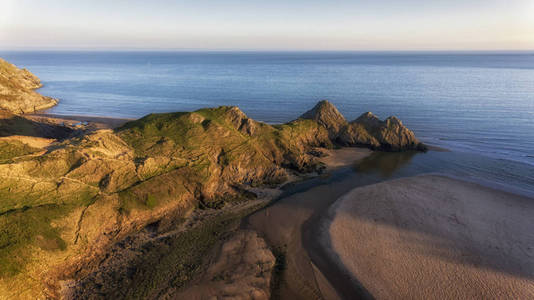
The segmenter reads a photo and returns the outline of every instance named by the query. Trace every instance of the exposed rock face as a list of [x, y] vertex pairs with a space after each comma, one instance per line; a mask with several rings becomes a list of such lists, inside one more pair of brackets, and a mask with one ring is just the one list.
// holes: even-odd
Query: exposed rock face
[[273, 126], [252, 120], [236, 107], [223, 107], [178, 113], [152, 114], [138, 120], [129, 122], [116, 130], [101, 130], [67, 140], [44, 149], [7, 144], [1, 145], [0, 150], [9, 152], [0, 163], [0, 272], [0, 294], [7, 297], [30, 298], [54, 297], [58, 280], [84, 276], [99, 257], [105, 256], [107, 249], [127, 236], [171, 214], [177, 219], [195, 207], [219, 208], [226, 202], [249, 197], [241, 186], [272, 186], [284, 182], [291, 173], [319, 171], [323, 168], [311, 150], [316, 147], [330, 148], [337, 143], [348, 145], [366, 145], [372, 148], [398, 151], [415, 147], [415, 136], [394, 117], [381, 121], [371, 115], [366, 115], [349, 124], [330, 103], [323, 101], [301, 118], [285, 124]]
[[376, 138], [369, 133], [362, 124], [354, 123], [349, 123], [343, 130], [337, 138], [338, 143], [344, 146], [361, 146], [368, 147], [372, 149], [379, 149], [381, 145]]
[[305, 119], [310, 119], [315, 121], [327, 128], [330, 138], [335, 139], [340, 133], [347, 125], [347, 122], [343, 115], [338, 111], [336, 107], [327, 100], [323, 100], [319, 102], [310, 110], [301, 115], [300, 118]]
[[342, 144], [351, 146], [356, 145], [362, 145], [374, 149], [386, 151], [396, 151], [411, 150], [426, 151], [427, 147], [417, 139], [412, 131], [405, 127], [399, 119], [393, 116], [388, 117], [384, 122], [370, 112], [363, 114], [355, 120], [349, 123], [347, 127], [343, 130], [338, 138], [338, 142]]
[[348, 123], [341, 113], [328, 100], [322, 100], [315, 107], [303, 114], [300, 118], [305, 119], [310, 119], [316, 121], [327, 129], [331, 140], [344, 146], [364, 146], [375, 150], [392, 151], [415, 150], [425, 151], [426, 147], [416, 139], [414, 133], [403, 125], [401, 121], [394, 116], [390, 117], [383, 121], [370, 112], [365, 113], [352, 122]]
[[221, 251], [214, 264], [210, 266], [200, 282], [192, 287], [173, 295], [172, 299], [217, 299], [222, 297], [234, 299], [245, 299], [266, 300], [270, 299], [270, 283], [275, 263], [275, 258], [265, 242], [256, 232], [242, 230], [237, 232], [228, 241], [223, 244]]
[[378, 117], [371, 112], [366, 112], [361, 115], [355, 120], [351, 123], [358, 123], [363, 124], [367, 127], [371, 128], [380, 126], [382, 122], [381, 121]]
[[16, 113], [29, 113], [49, 108], [57, 104], [57, 100], [49, 97], [43, 96], [33, 90], [41, 87], [42, 85], [37, 77], [25, 69], [20, 69], [0, 58], [0, 109], [4, 109]]

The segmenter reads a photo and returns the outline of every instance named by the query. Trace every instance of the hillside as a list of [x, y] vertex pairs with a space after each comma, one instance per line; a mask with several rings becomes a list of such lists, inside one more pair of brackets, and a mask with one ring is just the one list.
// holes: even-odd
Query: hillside
[[[321, 121], [301, 118], [285, 124], [273, 126], [252, 120], [236, 107], [222, 107], [189, 112], [152, 114], [138, 120], [129, 122], [115, 130], [101, 130], [55, 143], [43, 148], [31, 147], [20, 142], [7, 141], [0, 149], [3, 158], [0, 162], [0, 235], [0, 294], [29, 298], [56, 295], [59, 279], [81, 278], [95, 267], [94, 262], [105, 256], [109, 248], [126, 237], [156, 222], [158, 231], [170, 230], [178, 220], [197, 208], [223, 208], [229, 203], [241, 202], [256, 197], [249, 190], [254, 187], [273, 187], [285, 182], [291, 175], [322, 171], [324, 167], [314, 155], [316, 147], [331, 148], [339, 144], [338, 136], [329, 134], [328, 119]], [[391, 127], [381, 125], [379, 132], [386, 132], [388, 137], [412, 132], [402, 126], [390, 132]], [[407, 150], [422, 147], [415, 138], [394, 150]], [[365, 145], [357, 135], [344, 144]], [[316, 111], [321, 115], [324, 109], [319, 107]], [[378, 149], [391, 149], [379, 144]], [[374, 131], [365, 134], [373, 137]]]
[[59, 102], [55, 99], [41, 95], [34, 90], [43, 86], [38, 78], [26, 69], [19, 69], [14, 65], [0, 58], [0, 109], [8, 110], [13, 113], [29, 113], [52, 107]]

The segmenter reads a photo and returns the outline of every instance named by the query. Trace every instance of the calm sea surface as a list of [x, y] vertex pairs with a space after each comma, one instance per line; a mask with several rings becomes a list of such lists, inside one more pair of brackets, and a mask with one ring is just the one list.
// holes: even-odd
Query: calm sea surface
[[60, 104], [48, 111], [55, 114], [124, 117], [139, 117], [154, 112], [185, 111], [222, 105], [237, 105], [252, 118], [271, 123], [285, 122], [295, 118], [322, 99], [330, 99], [350, 121], [368, 110], [383, 118], [395, 114], [425, 142], [454, 150], [448, 153], [433, 153], [414, 160], [425, 166], [442, 162], [428, 170], [444, 169], [447, 173], [515, 187], [527, 193], [534, 193], [534, 53], [412, 53], [310, 52], [0, 52], [0, 56], [21, 67], [27, 68], [40, 77], [45, 86], [39, 91], [43, 94], [60, 99]]

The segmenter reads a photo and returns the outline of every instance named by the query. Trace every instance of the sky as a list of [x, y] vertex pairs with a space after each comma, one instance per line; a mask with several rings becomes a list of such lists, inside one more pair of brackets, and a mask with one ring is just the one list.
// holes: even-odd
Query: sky
[[47, 0], [0, 0], [0, 49], [117, 49], [178, 50], [182, 49], [227, 50], [466, 50], [534, 50], [534, 0], [377, 0], [373, 1], [343, 0], [320, 1], [316, 0], [245, 0], [185, 0], [181, 1], [159, 0], [95, 0], [91, 1]]

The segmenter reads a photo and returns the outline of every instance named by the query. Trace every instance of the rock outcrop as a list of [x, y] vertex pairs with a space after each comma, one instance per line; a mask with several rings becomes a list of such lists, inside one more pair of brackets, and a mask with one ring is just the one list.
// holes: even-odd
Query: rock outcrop
[[30, 113], [49, 108], [57, 104], [57, 100], [49, 97], [43, 96], [34, 90], [43, 86], [38, 78], [26, 69], [20, 69], [6, 61], [0, 58], [0, 109], [4, 109], [17, 114], [26, 113]]
[[239, 230], [231, 238], [222, 245], [220, 253], [215, 261], [204, 274], [202, 280], [191, 287], [176, 294], [171, 298], [178, 299], [216, 299], [221, 297], [221, 294], [230, 299], [250, 299], [265, 300], [270, 299], [270, 283], [276, 260], [266, 243], [255, 231]]
[[348, 124], [341, 133], [337, 140], [340, 144], [350, 146], [360, 145], [368, 147], [375, 150], [390, 151], [402, 151], [409, 150], [426, 151], [427, 147], [416, 138], [414, 133], [402, 124], [400, 120], [394, 116], [389, 117], [383, 121], [370, 112], [366, 112], [356, 119]]
[[389, 117], [383, 122], [376, 116], [370, 112], [366, 112], [355, 120], [349, 123], [337, 109], [328, 100], [322, 100], [315, 107], [303, 114], [300, 118], [314, 120], [326, 128], [332, 141], [343, 146], [359, 146], [368, 147], [374, 150], [391, 151], [402, 151], [409, 150], [426, 151], [426, 146], [418, 140], [413, 132], [403, 125], [399, 119], [393, 116]]
[[336, 107], [327, 100], [323, 100], [319, 102], [310, 110], [301, 115], [300, 118], [305, 119], [309, 119], [313, 120], [317, 122], [323, 126], [328, 130], [330, 138], [334, 140], [338, 137], [342, 130], [347, 126], [347, 122], [343, 115], [338, 111]]

